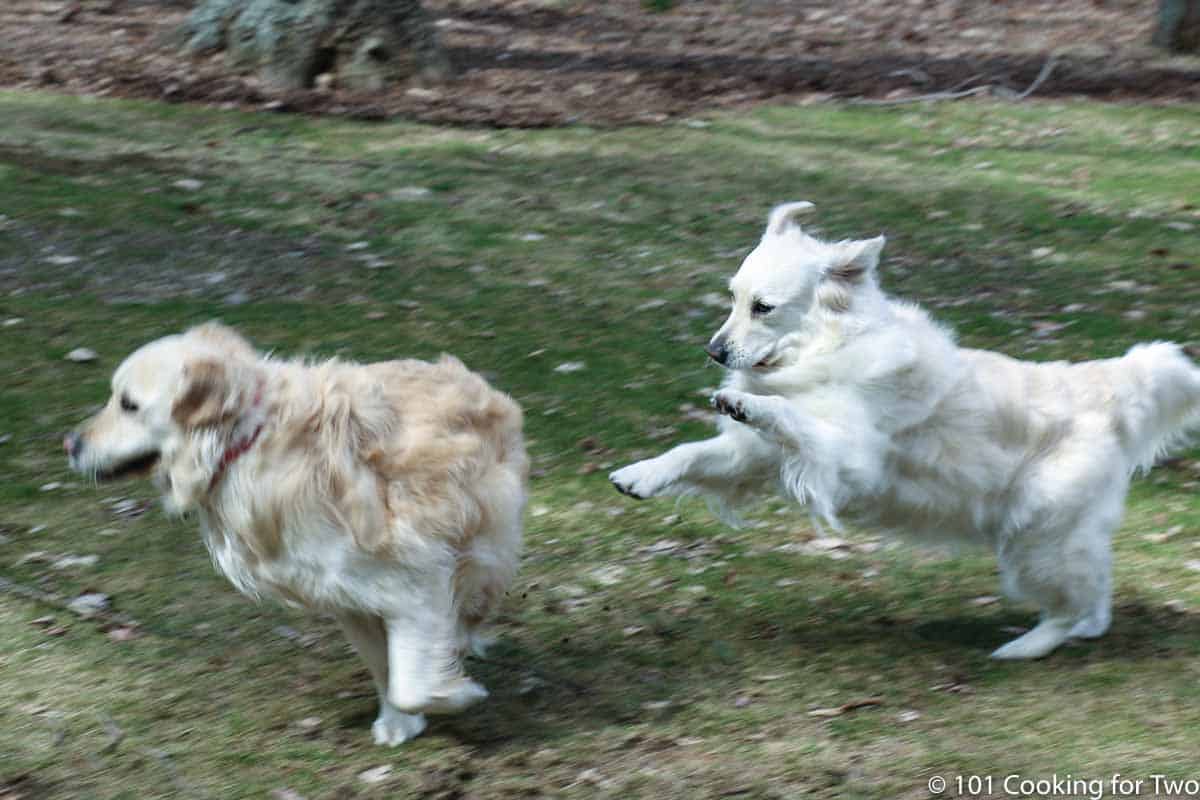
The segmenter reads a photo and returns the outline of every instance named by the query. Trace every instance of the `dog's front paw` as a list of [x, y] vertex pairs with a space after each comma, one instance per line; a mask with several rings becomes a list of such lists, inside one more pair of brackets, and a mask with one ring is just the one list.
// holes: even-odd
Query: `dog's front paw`
[[406, 714], [385, 703], [380, 707], [380, 714], [373, 724], [372, 733], [375, 744], [385, 746], [397, 746], [419, 735], [426, 728], [426, 721], [424, 716], [419, 714]]
[[646, 499], [653, 496], [661, 488], [660, 483], [655, 477], [655, 472], [649, 465], [649, 461], [641, 461], [613, 472], [609, 476], [609, 480], [618, 491], [635, 499]]
[[750, 418], [751, 396], [744, 392], [730, 389], [722, 389], [713, 395], [711, 402], [714, 409], [720, 414], [727, 416], [740, 423], [747, 423]]

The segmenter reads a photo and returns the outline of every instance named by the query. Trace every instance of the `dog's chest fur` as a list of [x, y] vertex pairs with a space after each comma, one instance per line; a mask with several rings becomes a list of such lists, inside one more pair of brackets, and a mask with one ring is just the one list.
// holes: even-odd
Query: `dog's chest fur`
[[394, 594], [396, 582], [405, 580], [405, 566], [397, 562], [373, 557], [358, 550], [350, 537], [327, 520], [313, 518], [301, 528], [288, 527], [283, 530], [285, 548], [270, 554], [257, 552], [238, 527], [229, 525], [204, 513], [201, 525], [204, 541], [217, 568], [240, 592], [257, 599], [275, 599], [290, 605], [321, 609], [354, 608], [379, 611]]

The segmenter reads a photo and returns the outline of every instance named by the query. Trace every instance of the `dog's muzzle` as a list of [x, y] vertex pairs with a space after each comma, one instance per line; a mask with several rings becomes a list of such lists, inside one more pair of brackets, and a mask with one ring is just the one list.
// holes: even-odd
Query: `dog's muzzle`
[[708, 343], [704, 349], [707, 355], [716, 362], [721, 365], [725, 365], [729, 355], [727, 346], [724, 341], [714, 339]]

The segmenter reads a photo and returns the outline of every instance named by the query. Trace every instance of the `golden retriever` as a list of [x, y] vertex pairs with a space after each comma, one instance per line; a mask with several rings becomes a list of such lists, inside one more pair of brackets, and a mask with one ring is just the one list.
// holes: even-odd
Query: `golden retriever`
[[97, 479], [150, 474], [171, 512], [198, 511], [204, 538], [217, 566], [241, 592], [332, 613], [370, 670], [378, 690], [380, 711], [372, 731], [377, 744], [398, 745], [423, 731], [426, 713], [454, 713], [487, 696], [486, 690], [463, 673], [462, 651], [483, 645], [480, 626], [502, 598], [515, 573], [520, 551], [528, 465], [519, 406], [449, 355], [434, 363], [405, 360], [362, 365], [335, 360], [314, 364], [264, 357], [233, 329], [211, 323], [146, 344], [126, 359], [115, 372], [108, 405], [63, 442], [74, 470]]
[[1200, 429], [1200, 371], [1177, 345], [1161, 342], [1134, 346], [1123, 358], [1075, 363], [1029, 363], [996, 353], [959, 347], [949, 332], [914, 305], [886, 296], [875, 277], [885, 239], [827, 242], [806, 234], [797, 220], [813, 206], [803, 201], [775, 207], [760, 241], [730, 282], [732, 312], [705, 349], [728, 372], [712, 403], [720, 414], [719, 435], [625, 467], [609, 476], [620, 491], [637, 498], [698, 493], [731, 505], [760, 489], [776, 487], [835, 527], [841, 514], [928, 541], [973, 541], [997, 552], [1003, 587], [1010, 596], [1036, 602], [1043, 612], [1039, 625], [993, 652], [1000, 660], [1044, 657], [1070, 637], [1095, 638], [1105, 633], [1111, 622], [1111, 538], [1120, 523], [1131, 477]]

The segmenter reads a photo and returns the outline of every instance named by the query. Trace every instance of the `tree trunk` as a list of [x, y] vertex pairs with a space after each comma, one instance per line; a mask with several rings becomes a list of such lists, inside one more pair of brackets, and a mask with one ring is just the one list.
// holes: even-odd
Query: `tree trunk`
[[1178, 53], [1200, 53], [1200, 0], [1159, 0], [1158, 23], [1153, 39], [1155, 45]]
[[254, 69], [267, 84], [281, 89], [310, 88], [322, 74], [338, 86], [371, 91], [417, 76], [444, 78], [452, 72], [435, 30], [417, 0], [201, 0], [184, 25], [185, 48], [193, 53], [224, 50], [234, 66]]

